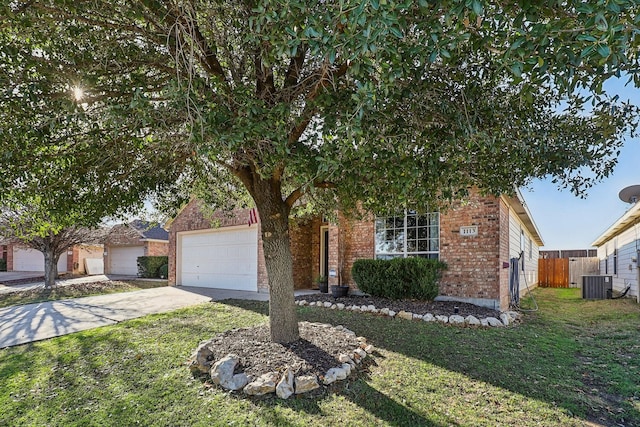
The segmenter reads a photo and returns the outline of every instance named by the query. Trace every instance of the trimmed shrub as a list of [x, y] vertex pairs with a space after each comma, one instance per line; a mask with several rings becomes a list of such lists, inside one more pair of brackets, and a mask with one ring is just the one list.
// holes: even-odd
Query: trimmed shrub
[[360, 259], [355, 262], [352, 268], [352, 276], [359, 289], [373, 296], [395, 299], [409, 299], [432, 300], [439, 294], [439, 287], [438, 283], [442, 274], [442, 270], [446, 269], [446, 263], [437, 260], [414, 257], [416, 258], [396, 258], [389, 260]]
[[168, 264], [165, 264], [161, 266], [158, 271], [158, 274], [161, 279], [167, 279], [168, 277]]
[[6, 271], [7, 266], [6, 264], [6, 260], [4, 258], [0, 258], [0, 271]]
[[160, 278], [160, 269], [163, 265], [168, 264], [168, 256], [143, 256], [137, 258], [138, 277], [147, 278]]

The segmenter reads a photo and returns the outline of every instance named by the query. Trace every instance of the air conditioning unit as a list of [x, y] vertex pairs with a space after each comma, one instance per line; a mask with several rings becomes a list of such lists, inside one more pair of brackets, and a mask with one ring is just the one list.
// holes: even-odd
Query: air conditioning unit
[[612, 276], [582, 276], [582, 299], [610, 299], [612, 296], [613, 283]]

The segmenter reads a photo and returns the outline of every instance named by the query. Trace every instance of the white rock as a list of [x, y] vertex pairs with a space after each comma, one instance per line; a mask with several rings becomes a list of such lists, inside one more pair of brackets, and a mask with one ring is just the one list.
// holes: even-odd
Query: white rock
[[347, 376], [346, 372], [343, 368], [339, 367], [341, 368], [335, 367], [337, 368], [332, 368], [328, 370], [325, 376], [323, 381], [325, 385], [329, 385], [337, 380], [342, 380], [346, 378]]
[[388, 315], [389, 311], [390, 311], [389, 308], [382, 308], [380, 311], [381, 314]]
[[236, 365], [239, 363], [239, 357], [234, 354], [230, 354], [215, 362], [212, 366], [210, 370], [210, 375], [213, 382], [218, 385], [222, 385], [224, 387], [223, 383], [227, 383], [232, 379]]
[[511, 318], [509, 314], [505, 313], [501, 313], [500, 316], [500, 318], [502, 322], [505, 326], [508, 326], [511, 322]]
[[435, 320], [434, 316], [430, 313], [428, 313], [423, 316], [423, 321], [427, 322], [431, 322], [435, 321]]
[[309, 303], [305, 300], [301, 300], [300, 302], [299, 300], [299, 305], [302, 306], [307, 306]]
[[346, 372], [346, 376], [349, 376], [351, 373], [351, 369], [352, 369], [350, 364], [348, 363], [344, 363], [341, 365], [341, 369], [342, 369]]
[[354, 355], [357, 357], [353, 358], [358, 362], [367, 357], [367, 352], [364, 350], [360, 348], [358, 348], [354, 350]]
[[511, 317], [512, 321], [514, 321], [518, 320], [521, 316], [522, 315], [518, 312], [514, 311], [507, 311], [506, 313]]
[[332, 305], [332, 303], [330, 302], [324, 302], [323, 306], [326, 308], [330, 308]]
[[290, 368], [287, 367], [280, 381], [276, 387], [276, 395], [282, 399], [286, 399], [291, 396], [294, 392], [294, 375]]
[[337, 309], [341, 310], [345, 309], [345, 304], [341, 303], [337, 303], [337, 305], [336, 303]]
[[394, 317], [396, 316], [396, 312], [392, 310], [389, 310], [388, 312], [388, 316], [390, 317]]
[[259, 378], [246, 385], [243, 390], [245, 394], [250, 395], [256, 396], [260, 396], [266, 394], [275, 392], [276, 384], [281, 376], [276, 372], [270, 372], [260, 376]]
[[360, 311], [360, 307], [354, 305], [352, 306], [351, 306], [350, 310], [353, 311]]
[[475, 317], [476, 316], [470, 315], [465, 318], [465, 323], [470, 324], [468, 325], [473, 325], [475, 326], [480, 325], [480, 320]]
[[397, 314], [397, 317], [408, 320], [412, 320], [413, 316], [414, 315], [410, 312], [407, 312], [403, 310]]
[[360, 308], [361, 311], [364, 312], [368, 312], [369, 310], [368, 306], [366, 305], [362, 305]]
[[334, 310], [337, 309], [337, 305], [336, 304], [332, 304], [330, 308]]
[[364, 337], [360, 336], [355, 338], [357, 339], [356, 340], [361, 343], [366, 343], [367, 341], [368, 340]]
[[501, 321], [494, 317], [487, 317], [486, 320], [489, 326], [496, 327], [504, 326], [504, 325]]
[[421, 320], [423, 319], [423, 315], [417, 314], [413, 314], [413, 320]]
[[481, 326], [489, 326], [488, 322], [486, 318], [482, 318], [481, 320], [480, 318], [480, 322]]
[[343, 331], [348, 335], [355, 337], [356, 336], [355, 332], [352, 331], [346, 328]]
[[441, 315], [436, 315], [435, 318], [438, 321], [444, 323], [448, 323], [449, 318], [447, 316]]
[[316, 389], [320, 387], [320, 386], [315, 375], [310, 375], [306, 376], [300, 376], [295, 378], [295, 394], [299, 394], [311, 391]]
[[373, 305], [368, 305], [368, 311], [372, 312], [376, 312], [376, 307]]
[[342, 325], [337, 325], [333, 328], [339, 331], [341, 331], [345, 329], [346, 328]]
[[451, 315], [449, 318], [449, 323], [456, 324], [460, 324], [465, 322], [465, 318], [459, 315]]
[[338, 356], [338, 360], [342, 363], [350, 363], [353, 361], [351, 357], [345, 354], [341, 354]]
[[369, 344], [364, 349], [364, 351], [368, 354], [369, 354], [373, 353], [374, 349], [375, 349], [373, 345]]

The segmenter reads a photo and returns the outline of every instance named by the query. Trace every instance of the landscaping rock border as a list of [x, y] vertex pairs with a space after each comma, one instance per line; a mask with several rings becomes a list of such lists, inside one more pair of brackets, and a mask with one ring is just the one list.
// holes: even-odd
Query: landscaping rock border
[[471, 315], [465, 317], [455, 314], [449, 316], [443, 315], [434, 315], [430, 313], [422, 314], [417, 314], [403, 310], [397, 313], [388, 307], [378, 308], [373, 305], [346, 305], [342, 303], [333, 303], [325, 301], [313, 301], [309, 302], [303, 299], [301, 300], [296, 300], [295, 304], [299, 306], [306, 306], [327, 308], [337, 310], [342, 310], [363, 312], [381, 315], [393, 318], [398, 318], [408, 320], [421, 320], [427, 322], [435, 322], [452, 324], [465, 326], [491, 327], [503, 327], [511, 325], [521, 320], [521, 314], [514, 311], [506, 311], [499, 314], [500, 319], [490, 316], [481, 318]]

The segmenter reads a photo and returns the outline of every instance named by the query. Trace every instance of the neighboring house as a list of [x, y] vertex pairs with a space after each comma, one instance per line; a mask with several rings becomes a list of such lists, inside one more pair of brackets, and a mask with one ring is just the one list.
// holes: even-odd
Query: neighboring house
[[[16, 244], [8, 244], [6, 247], [6, 255], [7, 271], [44, 272], [44, 255], [40, 251]], [[91, 244], [85, 245], [77, 245], [61, 255], [57, 264], [59, 273], [86, 274], [85, 265], [85, 259], [102, 259], [103, 245]]]
[[138, 271], [137, 264], [137, 258], [143, 256], [166, 256], [168, 253], [168, 234], [166, 230], [159, 225], [140, 220], [135, 220], [128, 224], [117, 225], [112, 228], [107, 237], [104, 244], [104, 264], [105, 274], [137, 275]]
[[[440, 259], [449, 265], [440, 283], [440, 298], [473, 303], [494, 308], [505, 309], [509, 306], [510, 259], [519, 257], [520, 287], [525, 290], [536, 285], [539, 248], [543, 243], [536, 226], [519, 192], [513, 197], [480, 196], [475, 190], [468, 200], [444, 211], [420, 215], [410, 212], [397, 216], [358, 221], [341, 219], [335, 224], [324, 222], [321, 218], [294, 221], [290, 231], [295, 289], [313, 288], [316, 276], [329, 276], [329, 284], [345, 283], [355, 289], [350, 273], [354, 261], [361, 258], [385, 258], [417, 256]], [[169, 284], [255, 291], [268, 291], [268, 283], [258, 223], [250, 225], [250, 209], [238, 210], [230, 216], [220, 212], [210, 216], [205, 215], [198, 200], [191, 200], [169, 224]]]
[[609, 275], [613, 277], [613, 291], [623, 292], [629, 285], [631, 287], [626, 296], [633, 296], [640, 303], [639, 278], [638, 260], [640, 255], [640, 203], [636, 202], [628, 211], [595, 240], [592, 245], [597, 247], [597, 255], [599, 259], [599, 275]]

